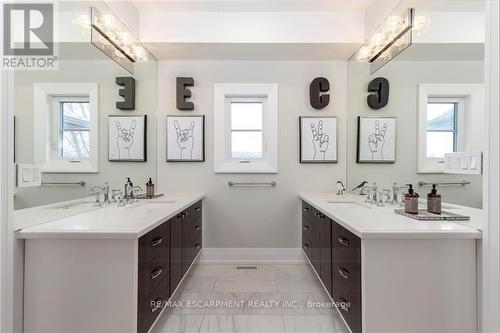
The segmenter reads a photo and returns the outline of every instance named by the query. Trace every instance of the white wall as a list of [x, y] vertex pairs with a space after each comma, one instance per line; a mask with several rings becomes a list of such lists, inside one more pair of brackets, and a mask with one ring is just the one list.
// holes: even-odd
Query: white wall
[[[65, 181], [72, 182], [83, 180], [87, 182], [86, 186], [60, 187], [47, 186], [31, 188], [16, 188], [15, 208], [18, 209], [79, 198], [90, 195], [90, 188], [96, 185], [102, 186], [107, 180], [112, 188], [122, 189], [125, 182], [125, 177], [131, 177], [134, 184], [143, 186], [149, 177], [155, 178], [156, 170], [156, 99], [157, 67], [155, 62], [137, 64], [134, 77], [136, 81], [136, 111], [121, 111], [115, 108], [115, 102], [122, 99], [118, 94], [119, 86], [115, 84], [115, 76], [132, 76], [111, 60], [59, 61], [59, 71], [19, 71], [15, 73], [15, 88], [16, 144], [16, 163], [33, 163], [34, 154], [33, 121], [33, 83], [49, 83], [53, 82], [68, 83], [99, 83], [99, 174], [54, 174], [44, 173], [41, 178], [46, 182], [58, 182]], [[144, 114], [148, 115], [147, 124], [147, 162], [108, 162], [108, 118], [110, 114], [121, 115], [140, 115]]]
[[[391, 189], [394, 181], [400, 184], [413, 183], [421, 196], [427, 195], [429, 187], [417, 188], [416, 184], [420, 181], [433, 182], [470, 180], [471, 184], [464, 187], [442, 187], [438, 190], [443, 194], [443, 200], [452, 203], [481, 208], [482, 204], [482, 176], [478, 175], [468, 176], [460, 175], [430, 174], [417, 174], [417, 106], [418, 84], [425, 83], [484, 83], [483, 61], [459, 62], [428, 62], [392, 61], [370, 77], [368, 64], [349, 63], [349, 82], [348, 86], [349, 94], [348, 157], [349, 161], [348, 172], [348, 182], [350, 189], [365, 180], [378, 183], [379, 188]], [[356, 164], [357, 124], [357, 116], [368, 116], [385, 115], [397, 116], [396, 163], [387, 165], [377, 164]], [[390, 82], [390, 93], [389, 104], [383, 109], [376, 111], [370, 110], [366, 103], [367, 89], [368, 82], [376, 77], [386, 77]]]
[[[204, 224], [204, 247], [300, 248], [301, 231], [300, 204], [297, 194], [302, 191], [331, 191], [335, 189], [336, 180], [345, 179], [345, 120], [347, 108], [347, 66], [345, 62], [320, 62], [214, 61], [160, 61], [159, 65], [158, 160], [158, 185], [160, 191], [202, 191], [207, 193]], [[279, 87], [279, 173], [275, 175], [238, 175], [214, 174], [214, 120], [213, 83], [277, 83]], [[339, 131], [338, 142], [339, 164], [314, 165], [298, 164], [298, 116], [321, 115], [339, 116]], [[206, 163], [166, 163], [166, 116], [178, 114], [206, 114]], [[317, 75], [329, 78], [332, 89], [331, 104], [321, 112], [313, 111], [309, 104], [308, 86]], [[182, 112], [176, 110], [175, 92], [175, 80], [177, 76], [193, 76], [196, 84], [192, 89], [195, 112]], [[276, 180], [277, 188], [240, 188], [230, 189], [227, 184], [231, 180]]]

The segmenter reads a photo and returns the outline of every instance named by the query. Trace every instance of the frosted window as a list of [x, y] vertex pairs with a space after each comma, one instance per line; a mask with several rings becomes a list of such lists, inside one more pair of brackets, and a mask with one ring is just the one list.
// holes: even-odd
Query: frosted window
[[429, 102], [427, 106], [427, 158], [443, 158], [445, 153], [452, 153], [457, 151], [457, 125], [458, 103], [452, 102]]
[[231, 114], [231, 159], [237, 159], [244, 160], [259, 159], [263, 159], [262, 118], [263, 106], [261, 102], [231, 102], [231, 106], [230, 110]]
[[88, 101], [78, 102], [68, 102], [62, 101], [60, 104], [61, 119], [60, 142], [60, 156], [63, 158], [75, 159], [88, 158], [90, 157], [90, 105]]

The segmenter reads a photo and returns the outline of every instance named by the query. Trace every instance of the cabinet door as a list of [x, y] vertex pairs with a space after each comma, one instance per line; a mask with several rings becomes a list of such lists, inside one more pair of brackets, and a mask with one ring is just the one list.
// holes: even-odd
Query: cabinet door
[[181, 214], [179, 214], [170, 220], [170, 243], [171, 247], [170, 254], [170, 296], [172, 294], [178, 285], [181, 280], [183, 276], [183, 264], [182, 260], [183, 246], [183, 219]]
[[323, 283], [327, 290], [330, 295], [332, 294], [332, 256], [331, 258], [332, 250], [332, 223], [331, 219], [327, 218], [326, 216], [322, 215], [320, 219], [320, 227], [321, 231], [320, 236], [320, 276]]

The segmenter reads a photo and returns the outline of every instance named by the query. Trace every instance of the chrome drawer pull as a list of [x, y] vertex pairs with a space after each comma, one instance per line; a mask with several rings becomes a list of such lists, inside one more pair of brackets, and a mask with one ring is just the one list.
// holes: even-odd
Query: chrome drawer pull
[[305, 247], [308, 249], [310, 249], [310, 246], [308, 244], [304, 244], [304, 248]]
[[152, 247], [155, 247], [162, 243], [162, 237], [158, 237], [152, 241], [151, 244]]
[[196, 207], [195, 210], [197, 212], [199, 212], [201, 209], [201, 207]]
[[303, 210], [307, 212], [309, 211], [309, 207], [304, 207]]
[[201, 229], [201, 226], [196, 226], [193, 228], [197, 231]]
[[349, 301], [342, 297], [340, 297], [339, 300], [339, 305], [340, 309], [346, 312], [349, 312], [349, 309], [351, 305]]
[[350, 243], [349, 239], [346, 238], [342, 236], [341, 236], [337, 238], [339, 243], [345, 246], [349, 246], [350, 244]]
[[152, 302], [156, 305], [152, 307], [151, 312], [153, 313], [157, 311], [157, 310], [161, 308], [161, 306], [157, 305], [156, 304], [160, 303], [162, 300], [162, 298], [160, 297], [156, 299]]
[[200, 244], [196, 244], [194, 247], [196, 251], [197, 250], [201, 248], [201, 245]]
[[303, 229], [307, 231], [311, 228], [308, 226], [304, 226]]
[[162, 274], [162, 267], [158, 267], [154, 269], [151, 274], [151, 279], [155, 279]]
[[350, 274], [348, 270], [343, 267], [339, 267], [338, 271], [341, 276], [345, 279], [349, 279], [350, 278]]

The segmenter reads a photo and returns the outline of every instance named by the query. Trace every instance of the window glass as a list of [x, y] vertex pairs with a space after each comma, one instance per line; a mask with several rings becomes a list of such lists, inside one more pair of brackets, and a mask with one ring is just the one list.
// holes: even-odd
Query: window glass
[[231, 158], [248, 160], [253, 159], [263, 159], [263, 144], [262, 139], [263, 135], [262, 130], [262, 120], [263, 106], [261, 102], [245, 102], [231, 102], [230, 106], [231, 118]]
[[90, 117], [89, 102], [72, 102], [62, 101], [60, 103], [61, 117], [61, 134], [60, 155], [62, 158], [77, 159], [90, 157]]
[[262, 103], [256, 102], [231, 102], [231, 130], [262, 130]]
[[444, 102], [429, 102], [427, 106], [427, 158], [443, 158], [445, 153], [451, 153], [456, 151], [457, 133], [457, 121], [458, 103], [442, 101]]

